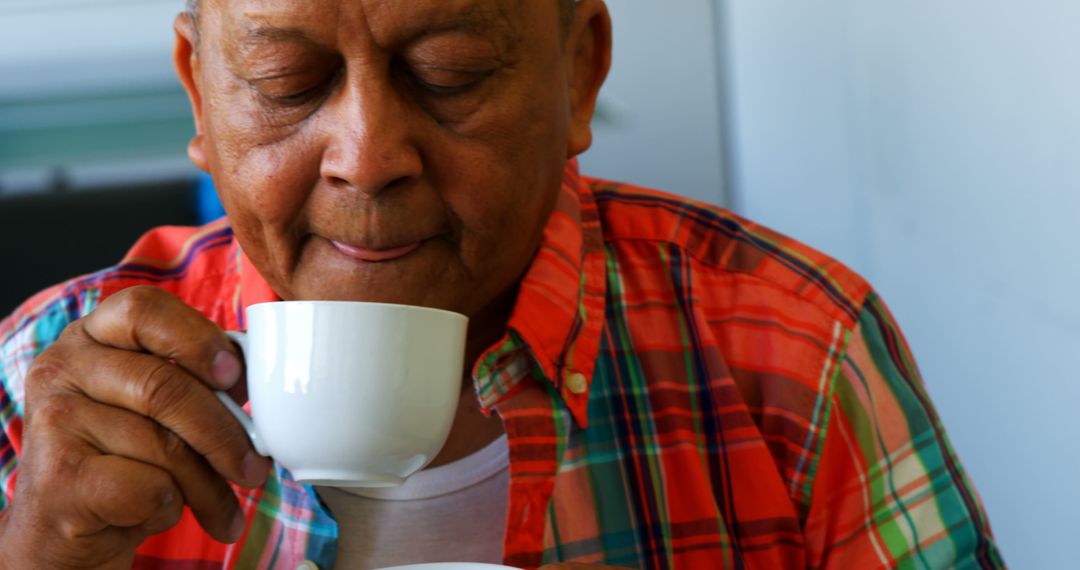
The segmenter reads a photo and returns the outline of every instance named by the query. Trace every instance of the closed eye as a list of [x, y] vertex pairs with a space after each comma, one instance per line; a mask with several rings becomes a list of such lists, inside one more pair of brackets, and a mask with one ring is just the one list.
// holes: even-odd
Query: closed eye
[[399, 66], [399, 70], [413, 84], [424, 91], [437, 96], [451, 96], [465, 93], [493, 74], [495, 70], [461, 70], [425, 65], [417, 65], [409, 66], [403, 62]]
[[[284, 85], [277, 88], [258, 87], [258, 83], [268, 84], [285, 82], [285, 78], [270, 78], [254, 82], [255, 91], [263, 98], [272, 103], [288, 107], [300, 106], [320, 99], [330, 92], [337, 83], [342, 73], [340, 66], [324, 80], [314, 82], [308, 87], [293, 91], [289, 91], [288, 85]], [[299, 83], [294, 81], [287, 81], [294, 84]]]
[[264, 94], [263, 96], [276, 103], [288, 106], [297, 106], [302, 105], [316, 98], [325, 87], [324, 84], [318, 84], [310, 88], [297, 93], [285, 95], [268, 95]]
[[414, 81], [419, 87], [436, 95], [453, 95], [463, 93], [477, 83], [477, 81], [470, 82], [462, 84], [448, 85], [438, 84], [425, 81], [418, 77], [414, 77]]

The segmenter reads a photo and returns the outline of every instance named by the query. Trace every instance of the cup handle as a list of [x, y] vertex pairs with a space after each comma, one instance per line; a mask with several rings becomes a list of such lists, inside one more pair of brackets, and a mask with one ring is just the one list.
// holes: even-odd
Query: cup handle
[[[262, 439], [258, 437], [254, 422], [250, 416], [224, 391], [215, 391], [215, 394], [228, 410], [241, 425], [247, 434], [258, 454], [268, 457], [270, 454], [268, 449], [266, 449]], [[226, 334], [239, 346], [246, 359], [247, 349], [247, 334], [235, 331], [226, 331]]]

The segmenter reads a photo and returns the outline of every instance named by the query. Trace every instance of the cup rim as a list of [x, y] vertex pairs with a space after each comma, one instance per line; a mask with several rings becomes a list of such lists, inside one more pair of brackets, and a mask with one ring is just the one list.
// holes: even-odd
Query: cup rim
[[391, 308], [401, 310], [441, 313], [449, 316], [463, 319], [467, 322], [470, 319], [465, 315], [451, 310], [415, 305], [396, 303], [338, 300], [312, 300], [291, 300], [271, 301], [255, 303], [247, 307], [247, 311], [256, 307], [272, 305], [336, 305], [353, 306], [360, 305], [376, 307]]

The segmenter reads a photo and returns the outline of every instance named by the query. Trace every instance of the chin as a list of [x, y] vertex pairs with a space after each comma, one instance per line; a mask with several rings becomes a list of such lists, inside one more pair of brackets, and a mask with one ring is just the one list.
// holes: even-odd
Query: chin
[[326, 270], [303, 272], [295, 276], [289, 289], [291, 300], [329, 300], [385, 303], [420, 306], [443, 309], [464, 313], [466, 308], [461, 295], [454, 295], [455, 288], [448, 283], [435, 279], [425, 279], [414, 274], [400, 278], [386, 278], [380, 275], [343, 273]]
[[313, 240], [302, 249], [297, 264], [280, 280], [285, 284], [283, 297], [292, 300], [333, 300], [389, 303], [432, 307], [462, 312], [464, 296], [457, 293], [471, 289], [462, 286], [461, 271], [452, 262], [457, 258], [435, 244], [428, 244], [403, 258], [385, 262], [366, 262], [348, 258], [331, 246], [324, 240]]

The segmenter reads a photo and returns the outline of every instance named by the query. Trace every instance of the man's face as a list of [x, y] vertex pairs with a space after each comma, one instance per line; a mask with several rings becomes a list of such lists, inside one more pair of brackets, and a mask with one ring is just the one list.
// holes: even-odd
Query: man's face
[[449, 309], [476, 316], [510, 293], [531, 260], [559, 188], [565, 159], [585, 149], [588, 137], [576, 136], [570, 77], [573, 57], [564, 48], [556, 0], [310, 0], [295, 2], [261, 0], [204, 1], [200, 11], [198, 43], [187, 83], [195, 105], [199, 133], [189, 149], [194, 161], [212, 173], [243, 249], [278, 294], [287, 299], [343, 299], [415, 304]]

